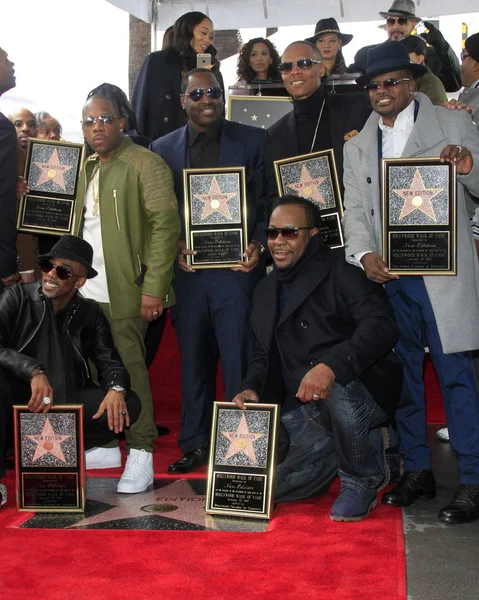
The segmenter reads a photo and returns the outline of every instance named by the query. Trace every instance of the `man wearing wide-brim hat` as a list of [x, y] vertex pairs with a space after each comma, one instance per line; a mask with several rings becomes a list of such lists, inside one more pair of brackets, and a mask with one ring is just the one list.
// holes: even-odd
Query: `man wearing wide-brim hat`
[[[78, 292], [87, 280], [97, 276], [97, 271], [92, 267], [93, 249], [89, 243], [75, 236], [64, 235], [47, 254], [39, 257], [42, 274], [41, 282], [13, 285], [0, 295], [0, 462], [0, 479], [2, 476], [6, 442], [11, 432], [9, 427], [12, 404], [25, 404], [33, 412], [47, 413], [54, 404], [84, 404], [84, 433], [87, 468], [92, 466], [89, 458], [90, 450], [97, 454], [122, 431], [136, 421], [140, 413], [141, 405], [138, 396], [130, 390], [129, 375], [114, 347], [109, 324], [99, 304], [82, 296]], [[103, 456], [103, 466], [121, 466], [120, 449], [107, 449], [108, 457]], [[101, 388], [93, 383], [89, 367], [89, 360], [96, 365]]]
[[[406, 48], [399, 42], [389, 41], [369, 50], [366, 72], [356, 81], [367, 88], [373, 112], [361, 132], [344, 145], [345, 214], [343, 219], [346, 259], [364, 270], [369, 279], [383, 285], [391, 301], [399, 327], [399, 342], [394, 350], [404, 364], [404, 383], [396, 419], [405, 470], [395, 487], [383, 495], [383, 503], [398, 506], [407, 506], [420, 499], [433, 498], [437, 492], [431, 465], [431, 453], [427, 443], [423, 374], [424, 346], [428, 347], [441, 386], [452, 446], [458, 455], [459, 485], [450, 504], [440, 510], [439, 519], [447, 523], [464, 523], [479, 518], [479, 397], [470, 352], [479, 349], [479, 268], [465, 201], [465, 192], [479, 196], [479, 137], [467, 111], [455, 111], [433, 105], [425, 95], [414, 92], [414, 79], [424, 67], [410, 62]], [[457, 272], [454, 277], [391, 275], [382, 257], [382, 222], [380, 170], [381, 158], [441, 157], [444, 162], [455, 164], [457, 172]], [[430, 183], [418, 181], [416, 169], [406, 176], [403, 187], [412, 191], [414, 202], [405, 198], [401, 213], [404, 227], [416, 224], [418, 220], [435, 225], [434, 200], [422, 193]]]
[[326, 68], [327, 75], [333, 75], [346, 73], [347, 69], [341, 49], [352, 40], [353, 35], [342, 33], [339, 28], [337, 21], [333, 18], [325, 18], [317, 22], [314, 36], [310, 38], [306, 38], [306, 40], [316, 45], [321, 55], [321, 59], [323, 64]]
[[[429, 45], [427, 49], [427, 64], [430, 69], [442, 82], [447, 92], [455, 92], [461, 88], [461, 78], [459, 60], [439, 30], [431, 22], [425, 21], [424, 25], [428, 28], [426, 32], [421, 35]], [[388, 11], [379, 13], [382, 18], [386, 19], [386, 29], [389, 40], [400, 40], [411, 34], [421, 20], [416, 14], [414, 0], [394, 0]], [[361, 48], [356, 54], [353, 62], [347, 69], [352, 72], [362, 72], [366, 70], [368, 50], [376, 46], [372, 45]]]

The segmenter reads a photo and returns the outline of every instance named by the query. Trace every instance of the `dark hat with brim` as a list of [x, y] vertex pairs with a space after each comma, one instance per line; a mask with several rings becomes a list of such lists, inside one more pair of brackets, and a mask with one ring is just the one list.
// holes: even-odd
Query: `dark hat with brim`
[[379, 12], [380, 16], [386, 19], [391, 16], [396, 17], [402, 17], [418, 22], [422, 21], [420, 17], [416, 17], [415, 12], [415, 6], [413, 0], [395, 0], [388, 12]]
[[314, 37], [306, 38], [306, 41], [310, 42], [314, 44], [317, 40], [321, 36], [329, 33], [338, 35], [341, 41], [343, 46], [347, 45], [353, 38], [353, 34], [345, 34], [340, 31], [337, 21], [333, 18], [328, 18], [320, 20], [316, 25]]
[[465, 47], [470, 56], [477, 62], [479, 62], [479, 33], [476, 33], [466, 39], [465, 43]]
[[366, 71], [363, 75], [356, 79], [356, 83], [360, 86], [364, 86], [377, 76], [385, 73], [403, 70], [407, 70], [411, 72], [414, 78], [420, 77], [426, 73], [427, 69], [423, 65], [412, 63], [410, 61], [408, 52], [405, 46], [399, 41], [388, 41], [368, 50], [367, 64]]
[[84, 266], [87, 271], [86, 276], [89, 279], [97, 276], [98, 272], [92, 268], [93, 252], [93, 248], [86, 240], [72, 235], [63, 235], [47, 254], [43, 254], [38, 257], [40, 261], [46, 259], [56, 258], [74, 261]]

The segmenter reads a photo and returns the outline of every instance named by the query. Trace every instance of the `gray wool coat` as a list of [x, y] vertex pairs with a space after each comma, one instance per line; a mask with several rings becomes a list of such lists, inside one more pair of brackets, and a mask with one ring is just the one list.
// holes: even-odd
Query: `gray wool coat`
[[[451, 111], [443, 107], [433, 106], [429, 99], [421, 93], [416, 93], [415, 97], [419, 103], [419, 109], [414, 127], [405, 146], [402, 157], [437, 157], [447, 144], [461, 145], [470, 150], [475, 163], [469, 175], [457, 175], [457, 276], [425, 276], [424, 281], [434, 312], [444, 352], [451, 353], [479, 349], [479, 265], [470, 225], [470, 216], [466, 209], [464, 188], [475, 196], [479, 196], [479, 135], [467, 111]], [[345, 211], [343, 220], [347, 261], [359, 266], [353, 255], [366, 251], [382, 252], [382, 231], [377, 132], [379, 117], [378, 113], [373, 113], [360, 133], [345, 144], [344, 158]]]

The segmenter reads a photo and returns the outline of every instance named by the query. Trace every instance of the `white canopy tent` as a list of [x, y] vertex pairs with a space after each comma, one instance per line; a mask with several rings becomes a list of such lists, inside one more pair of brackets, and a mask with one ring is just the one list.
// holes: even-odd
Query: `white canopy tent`
[[[253, 27], [274, 27], [311, 24], [323, 17], [334, 17], [339, 22], [375, 21], [379, 19], [379, 11], [386, 11], [390, 6], [393, 0], [234, 0], [107, 0], [113, 4], [127, 11], [138, 18], [155, 25], [156, 30], [163, 30], [174, 22], [178, 17], [187, 12], [195, 10], [205, 13], [213, 20], [216, 29], [235, 29]], [[416, 15], [423, 17], [432, 17], [456, 14], [459, 8], [461, 13], [476, 12], [478, 8], [478, 0], [461, 0], [460, 5], [449, 0], [416, 0]]]

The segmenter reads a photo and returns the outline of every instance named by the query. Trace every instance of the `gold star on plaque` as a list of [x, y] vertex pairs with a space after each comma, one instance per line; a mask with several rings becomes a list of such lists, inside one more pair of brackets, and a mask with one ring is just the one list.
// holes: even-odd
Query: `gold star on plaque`
[[248, 456], [253, 463], [257, 463], [256, 455], [254, 449], [254, 442], [264, 436], [264, 433], [253, 433], [249, 431], [244, 413], [241, 417], [240, 423], [237, 430], [233, 432], [220, 432], [231, 442], [225, 457], [226, 460], [231, 458], [241, 452]]
[[33, 162], [41, 171], [40, 175], [35, 185], [37, 187], [49, 181], [54, 181], [62, 190], [66, 191], [65, 181], [63, 175], [74, 166], [62, 165], [60, 161], [56, 147], [51, 154], [47, 162], [43, 163], [39, 162]]
[[252, 121], [256, 121], [258, 120], [258, 116], [254, 114], [251, 117]]
[[232, 217], [228, 207], [227, 203], [232, 197], [236, 196], [236, 192], [224, 193], [220, 190], [219, 185], [215, 176], [213, 176], [209, 192], [206, 194], [195, 194], [195, 197], [205, 204], [203, 210], [201, 217], [201, 221], [205, 219], [214, 212], [218, 212], [231, 221]]
[[248, 109], [246, 108], [242, 109], [245, 111], [243, 112], [247, 112]]
[[398, 189], [393, 191], [403, 199], [404, 201], [399, 218], [401, 220], [414, 211], [419, 210], [436, 222], [436, 217], [431, 200], [440, 193], [445, 188], [426, 188], [418, 168], [416, 171], [413, 180], [409, 189]]
[[299, 196], [321, 204], [326, 205], [326, 201], [320, 191], [320, 185], [327, 179], [326, 176], [317, 178], [313, 178], [304, 163], [301, 170], [301, 175], [300, 180], [295, 183], [286, 185], [291, 189], [295, 191]]
[[67, 463], [61, 447], [61, 443], [69, 439], [72, 435], [59, 435], [55, 433], [47, 415], [41, 434], [32, 435], [26, 435], [27, 438], [36, 443], [36, 447], [34, 456], [32, 462], [36, 461], [44, 455], [48, 453], [54, 456], [63, 463]]
[[272, 116], [269, 114], [267, 114], [266, 117], [269, 118]]

